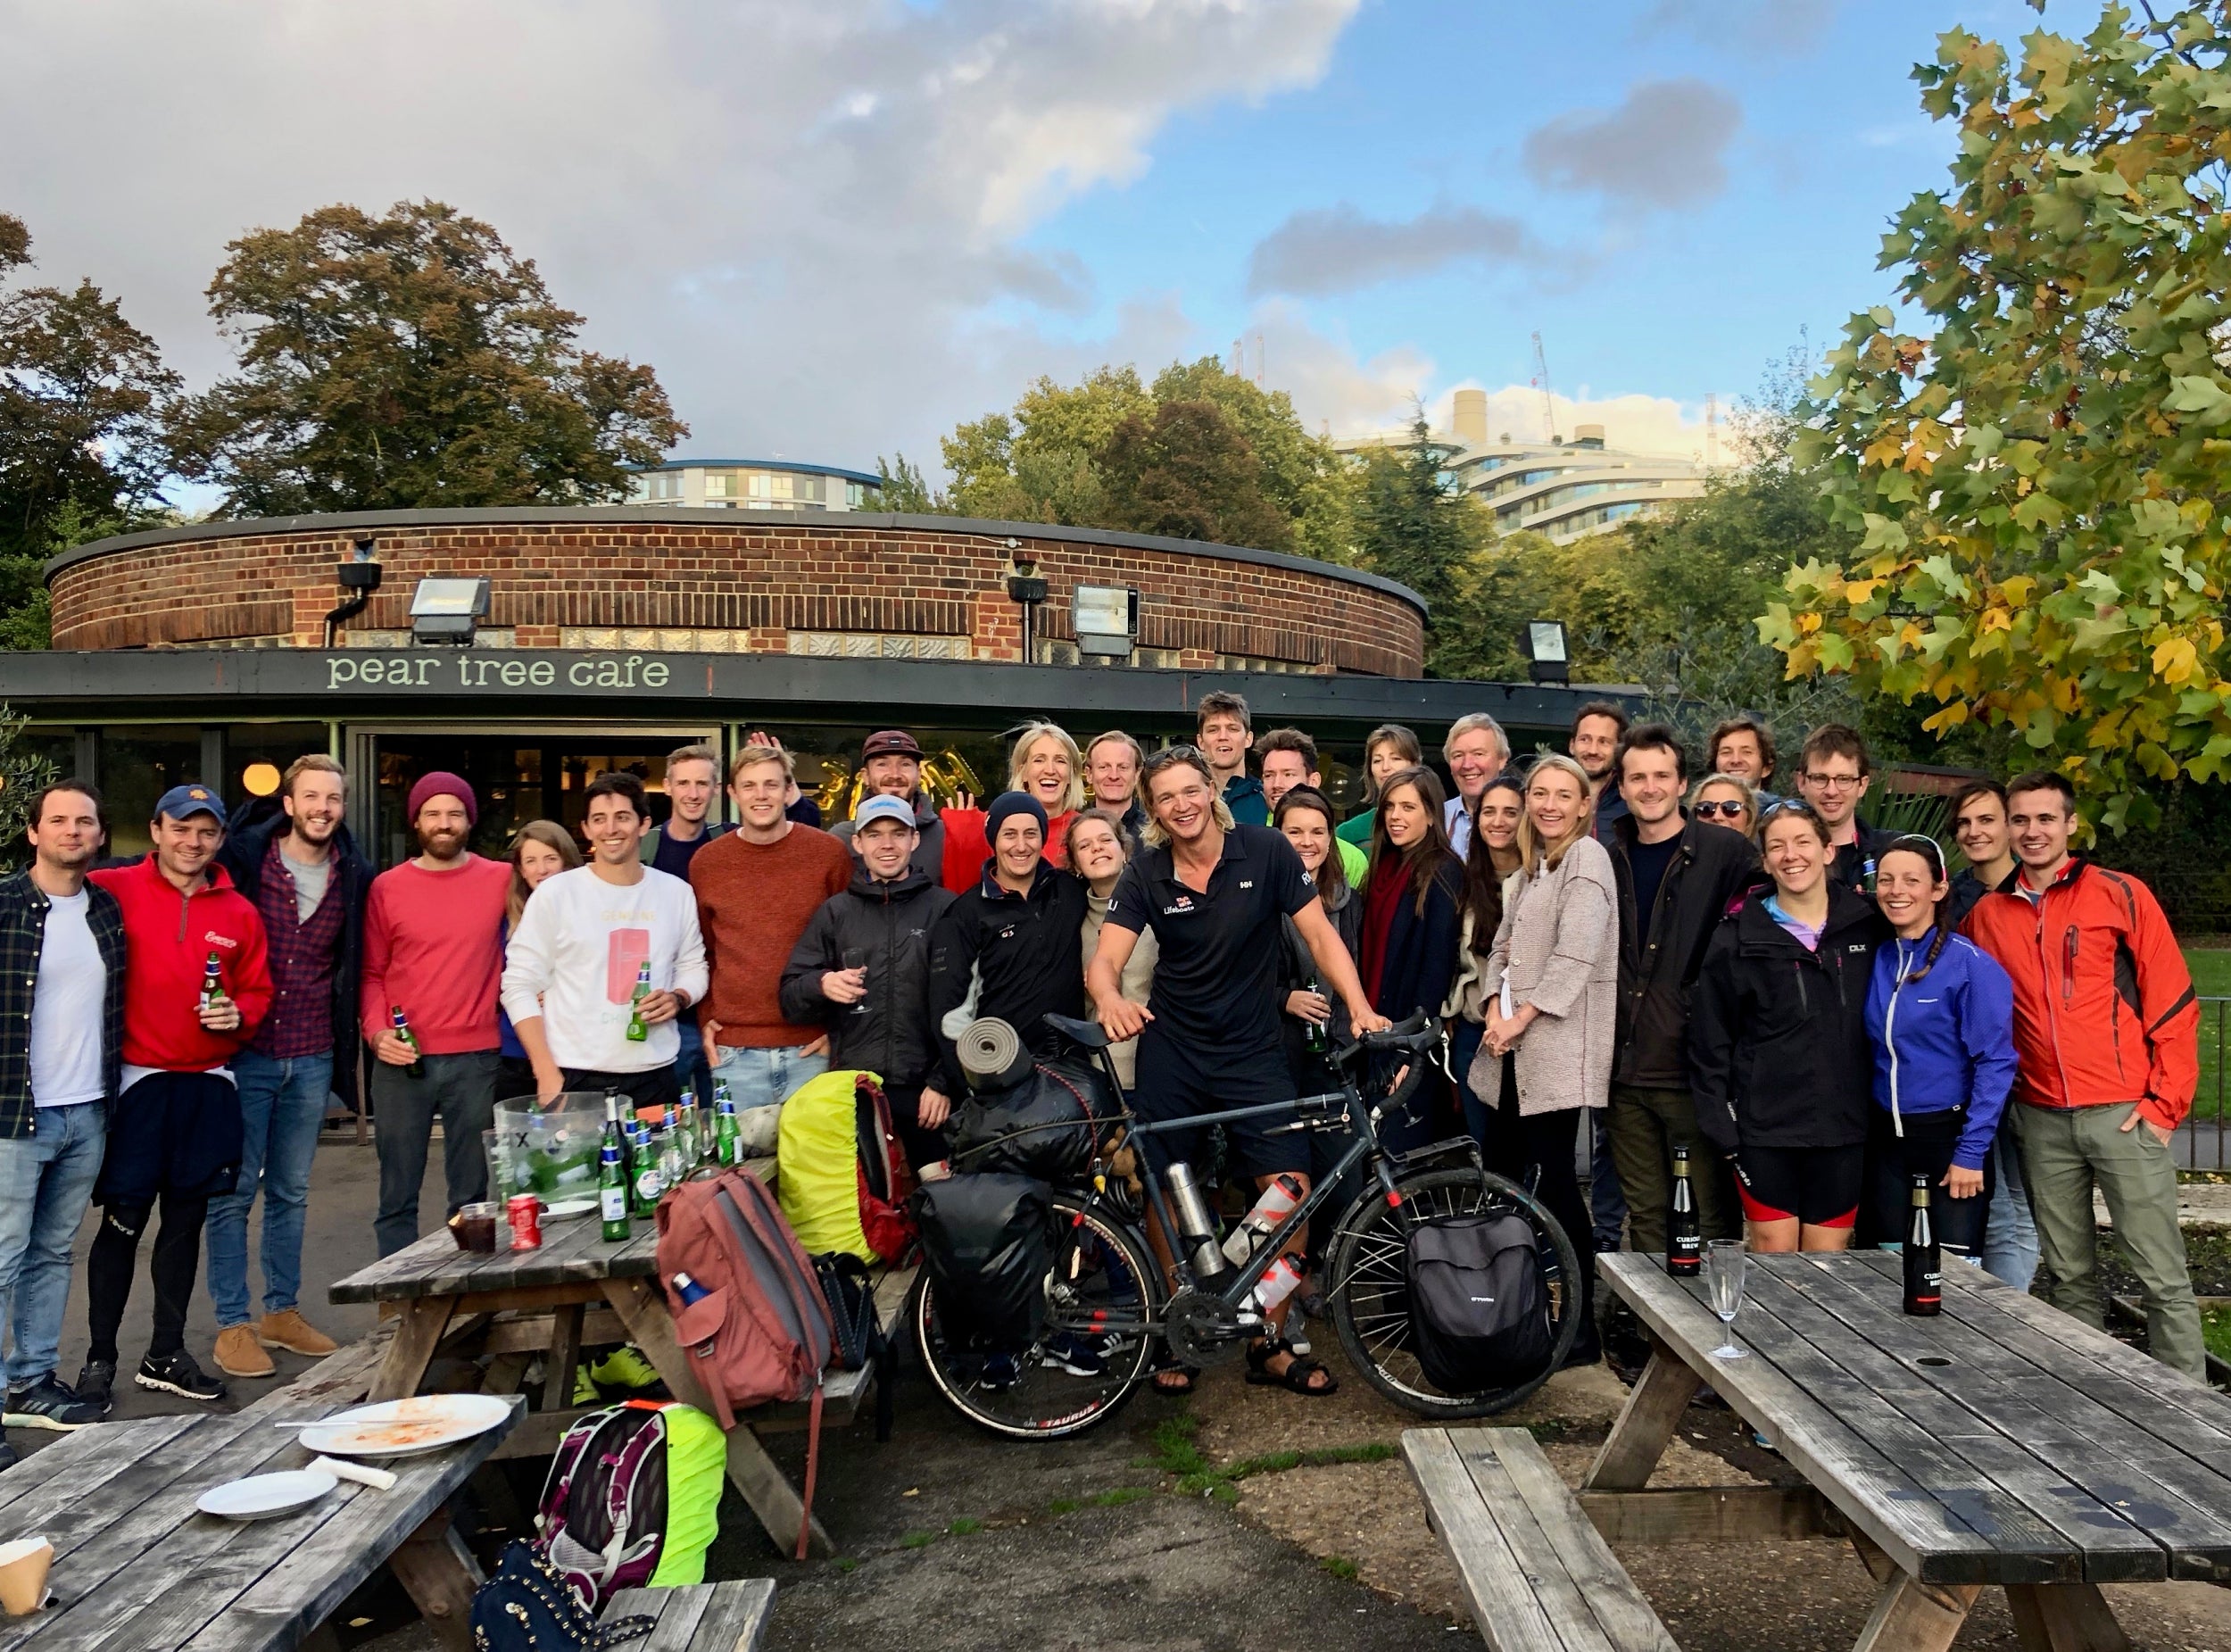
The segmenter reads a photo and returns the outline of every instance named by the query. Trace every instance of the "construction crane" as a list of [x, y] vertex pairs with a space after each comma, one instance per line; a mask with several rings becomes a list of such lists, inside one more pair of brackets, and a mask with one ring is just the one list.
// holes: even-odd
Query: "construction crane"
[[1540, 391], [1544, 411], [1546, 436], [1553, 445], [1559, 440], [1555, 428], [1554, 404], [1541, 332], [1537, 328], [1531, 335], [1533, 356], [1533, 377], [1530, 383]]

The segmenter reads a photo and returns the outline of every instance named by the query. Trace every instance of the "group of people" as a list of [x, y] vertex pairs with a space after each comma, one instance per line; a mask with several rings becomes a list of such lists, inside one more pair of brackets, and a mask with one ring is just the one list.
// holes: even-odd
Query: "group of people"
[[[1097, 1019], [1138, 1112], [1163, 1121], [1333, 1089], [1321, 1049], [1425, 1010], [1448, 1030], [1447, 1092], [1383, 1127], [1395, 1150], [1468, 1130], [1491, 1167], [1532, 1185], [1580, 1248], [1663, 1248], [1679, 1153], [1704, 1233], [1776, 1250], [1897, 1241], [1912, 1177], [1926, 1177], [1945, 1247], [2024, 1287], [2042, 1254], [2063, 1309], [2100, 1323], [2091, 1199], [2097, 1189], [2143, 1284], [2154, 1354], [2196, 1374], [2203, 1358], [2168, 1145], [2196, 1085], [2197, 1001], [2167, 921], [2141, 882], [2078, 855], [2072, 789], [2050, 770], [1968, 784], [1953, 800], [1961, 873], [1933, 838], [1880, 833], [1862, 817], [1871, 764], [1854, 730], [1813, 730], [1782, 796], [1769, 730], [1744, 718], [1713, 731], [1701, 776], [1675, 733], [1597, 701], [1522, 770], [1492, 716], [1458, 718], [1442, 745], [1451, 796], [1410, 729], [1383, 726], [1366, 743], [1364, 809], [1342, 819], [1304, 731], [1255, 732], [1243, 698], [1204, 695], [1195, 743], [1153, 752], [1119, 729], [1080, 743], [1051, 722], [1028, 724], [1013, 743], [1007, 791], [941, 806], [923, 791], [921, 746], [902, 729], [866, 740], [853, 815], [824, 832], [782, 746], [755, 736], [727, 763], [701, 744], [668, 755], [662, 823], [632, 773], [592, 780], [579, 830], [530, 821], [499, 861], [469, 851], [479, 801], [457, 774], [419, 776], [404, 805], [419, 852], [377, 876], [347, 832], [347, 775], [322, 753], [296, 760], [275, 795], [228, 812], [209, 787], [174, 786], [157, 803], [146, 856], [109, 863], [100, 794], [80, 780], [50, 785], [30, 805], [31, 864], [0, 887], [0, 1289], [11, 1296], [5, 1424], [70, 1429], [107, 1412], [138, 1244], [154, 1216], [153, 1332], [135, 1381], [199, 1401], [226, 1397], [183, 1344], [204, 1230], [220, 1372], [248, 1380], [275, 1374], [268, 1350], [333, 1351], [297, 1305], [311, 1163], [329, 1105], [366, 1074], [380, 1172], [375, 1239], [383, 1256], [413, 1241], [435, 1118], [450, 1211], [486, 1195], [483, 1135], [499, 1099], [615, 1091], [646, 1107], [725, 1086], [741, 1109], [777, 1103], [830, 1066], [879, 1075], [907, 1154], [925, 1169], [948, 1157], [941, 1130], [967, 1086], [956, 1040], [976, 1016], [1006, 1019], [1037, 1053], [1058, 1053], [1047, 1013]], [[1339, 1145], [1319, 1133], [1225, 1132], [1223, 1167], [1255, 1187], [1323, 1174]], [[89, 1351], [74, 1384], [55, 1370], [75, 1234], [89, 1202], [103, 1213], [88, 1259]], [[1253, 1378], [1314, 1396], [1335, 1388], [1295, 1317], [1248, 1350]], [[245, 1236], [261, 1195], [261, 1314], [252, 1312]], [[1200, 1160], [1209, 1145], [1183, 1131], [1156, 1136], [1155, 1152]], [[1170, 1364], [1156, 1384], [1182, 1393], [1196, 1374]], [[1600, 1357], [1592, 1314], [1573, 1357]]]

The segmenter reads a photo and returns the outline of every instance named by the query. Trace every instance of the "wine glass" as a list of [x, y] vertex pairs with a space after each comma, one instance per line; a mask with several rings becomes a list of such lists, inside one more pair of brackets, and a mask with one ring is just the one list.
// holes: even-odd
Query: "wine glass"
[[1715, 1240], [1708, 1242], [1705, 1262], [1706, 1281], [1712, 1307], [1723, 1324], [1723, 1345], [1710, 1351], [1712, 1358], [1730, 1359], [1746, 1357], [1748, 1351], [1732, 1342], [1732, 1325], [1743, 1304], [1747, 1257], [1743, 1241], [1737, 1240]]
[[[842, 966], [848, 972], [859, 971], [864, 993], [866, 989], [870, 953], [867, 948], [855, 947], [843, 950], [842, 957]], [[850, 1013], [856, 1016], [867, 1014], [869, 1009], [865, 995], [853, 1005]]]

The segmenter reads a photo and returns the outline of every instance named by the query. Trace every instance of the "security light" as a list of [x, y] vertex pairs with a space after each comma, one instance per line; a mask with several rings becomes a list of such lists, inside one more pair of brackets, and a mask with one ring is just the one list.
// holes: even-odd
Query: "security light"
[[477, 621], [489, 613], [490, 581], [485, 577], [474, 578], [423, 578], [417, 583], [411, 606], [413, 641], [429, 644], [469, 645], [473, 642]]
[[1073, 587], [1071, 598], [1072, 624], [1080, 652], [1091, 655], [1128, 656], [1138, 631], [1139, 592], [1130, 587], [1081, 585]]
[[1565, 683], [1569, 681], [1567, 635], [1563, 623], [1553, 620], [1530, 621], [1525, 627], [1524, 639], [1530, 664], [1530, 677], [1535, 683]]

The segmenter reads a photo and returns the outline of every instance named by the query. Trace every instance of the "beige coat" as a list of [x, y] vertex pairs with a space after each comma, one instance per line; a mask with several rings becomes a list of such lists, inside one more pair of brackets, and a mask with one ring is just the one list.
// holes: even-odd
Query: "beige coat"
[[[1141, 931], [1118, 980], [1121, 995], [1129, 1002], [1143, 1007], [1148, 1003], [1159, 947], [1152, 929]], [[1087, 891], [1088, 910], [1082, 926], [1082, 959], [1087, 968], [1095, 954], [1109, 898]], [[1116, 1071], [1127, 1092], [1134, 1087], [1137, 1042], [1136, 1038], [1111, 1045], [1110, 1051]], [[1088, 1009], [1094, 1009], [1088, 997]]]
[[[1532, 1005], [1540, 1012], [1514, 1046], [1520, 1113], [1524, 1116], [1606, 1104], [1613, 1052], [1619, 950], [1618, 909], [1612, 863], [1605, 849], [1588, 836], [1573, 843], [1554, 871], [1522, 873], [1506, 889], [1503, 919], [1483, 975], [1488, 992], [1494, 992], [1507, 968], [1514, 1007]], [[1467, 1079], [1475, 1094], [1491, 1098], [1500, 1092], [1498, 1062], [1483, 1042]]]

